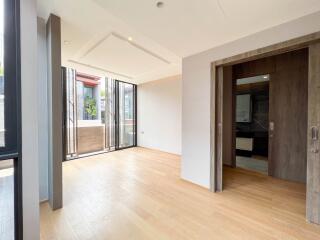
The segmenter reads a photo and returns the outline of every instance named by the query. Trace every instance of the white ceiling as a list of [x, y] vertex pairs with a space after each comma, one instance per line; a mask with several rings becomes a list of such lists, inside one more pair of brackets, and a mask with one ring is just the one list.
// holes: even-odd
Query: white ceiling
[[[74, 66], [79, 70], [94, 74], [108, 74], [124, 80], [139, 83], [153, 80], [181, 73], [181, 59], [185, 57], [266, 29], [312, 13], [320, 10], [320, 0], [169, 0], [161, 0], [165, 3], [163, 8], [156, 8], [156, 0], [38, 0], [38, 15], [46, 19], [50, 11], [62, 18], [62, 36], [63, 40], [62, 59], [64, 66]], [[128, 37], [132, 37], [133, 41], [128, 41]], [[64, 45], [64, 40], [71, 43]]]

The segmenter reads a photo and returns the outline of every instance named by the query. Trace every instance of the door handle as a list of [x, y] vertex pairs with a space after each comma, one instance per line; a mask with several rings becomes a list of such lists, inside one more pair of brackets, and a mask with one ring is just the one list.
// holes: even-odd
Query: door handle
[[270, 121], [269, 124], [269, 137], [272, 138], [273, 138], [275, 125], [273, 121]]
[[311, 137], [312, 141], [317, 141], [319, 138], [319, 134], [318, 127], [314, 126], [312, 127], [311, 128]]
[[317, 148], [317, 144], [316, 142], [318, 141], [319, 137], [319, 131], [317, 126], [312, 126], [311, 129], [311, 142], [312, 140], [311, 148], [311, 152], [314, 153], [318, 153], [319, 151], [318, 146]]
[[270, 131], [274, 131], [275, 127], [275, 125], [273, 121], [269, 122], [269, 129]]

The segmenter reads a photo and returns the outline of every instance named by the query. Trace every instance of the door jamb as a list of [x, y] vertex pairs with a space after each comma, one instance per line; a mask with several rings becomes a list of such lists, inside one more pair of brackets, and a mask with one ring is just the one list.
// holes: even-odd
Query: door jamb
[[[218, 80], [217, 82], [219, 71], [218, 73], [218, 69], [223, 67], [245, 62], [255, 60], [280, 54], [304, 48], [307, 48], [311, 45], [315, 43], [320, 42], [320, 31], [315, 33], [314, 33], [279, 43], [272, 45], [247, 52], [223, 59], [215, 61], [211, 63], [211, 79], [210, 118], [210, 144], [211, 148], [210, 153], [211, 158], [210, 161], [210, 191], [214, 192], [218, 192], [222, 191], [222, 181], [223, 167], [222, 169], [223, 157], [221, 152], [222, 146], [221, 138], [220, 141], [218, 137], [219, 130], [222, 126], [218, 126], [218, 109], [216, 100], [218, 96]], [[221, 80], [223, 82], [223, 76]], [[219, 154], [221, 155], [219, 158]]]

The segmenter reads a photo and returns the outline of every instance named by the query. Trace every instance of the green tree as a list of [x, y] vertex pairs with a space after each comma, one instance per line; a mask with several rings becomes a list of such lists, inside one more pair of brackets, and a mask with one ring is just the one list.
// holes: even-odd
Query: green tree
[[93, 118], [96, 117], [97, 113], [96, 99], [95, 101], [95, 99], [88, 96], [86, 96], [85, 103], [85, 110], [89, 116]]

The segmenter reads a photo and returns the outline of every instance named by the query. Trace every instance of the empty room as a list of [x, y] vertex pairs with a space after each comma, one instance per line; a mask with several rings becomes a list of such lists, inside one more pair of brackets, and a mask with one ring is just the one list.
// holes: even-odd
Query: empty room
[[142, 239], [238, 240], [243, 239], [266, 240], [320, 240], [320, 6], [319, 0], [205, 0], [201, 1], [165, 0], [0, 0], [0, 240], [113, 240]]

